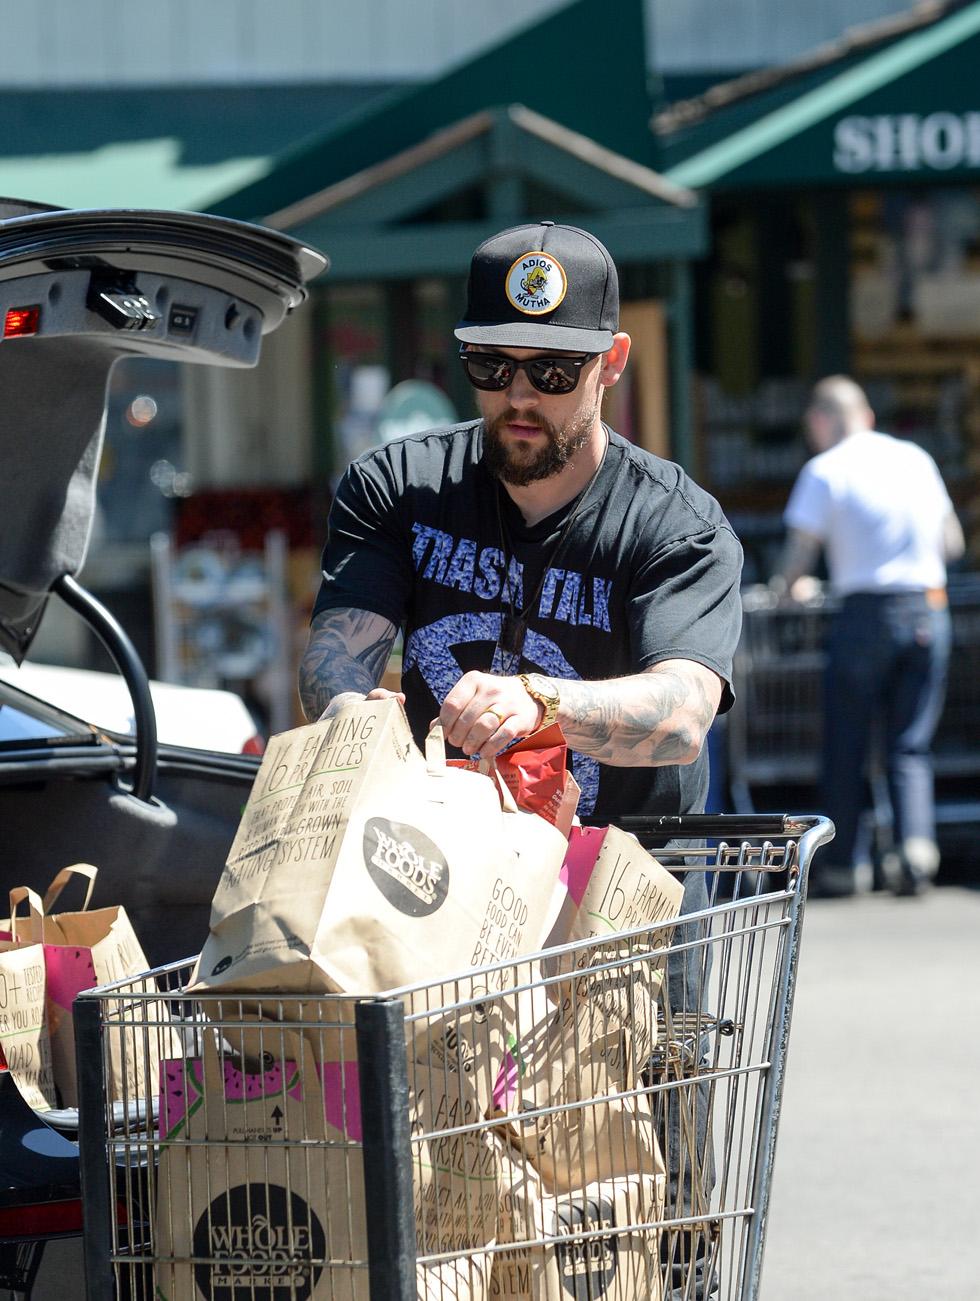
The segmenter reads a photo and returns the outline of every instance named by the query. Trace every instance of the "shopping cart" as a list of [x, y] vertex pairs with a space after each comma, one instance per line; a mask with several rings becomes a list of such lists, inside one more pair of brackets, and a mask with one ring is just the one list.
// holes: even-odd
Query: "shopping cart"
[[[707, 873], [706, 905], [669, 930], [621, 932], [366, 1000], [329, 995], [251, 999], [188, 990], [192, 963], [181, 963], [86, 993], [75, 1003], [88, 1296], [271, 1301], [512, 1297], [753, 1301], [759, 1287], [808, 864], [833, 831], [826, 818], [767, 815], [621, 820], [671, 871]], [[110, 1046], [124, 1057], [123, 1097], [109, 1102]]]
[[[737, 704], [723, 722], [726, 737], [725, 762], [733, 808], [747, 814], [776, 798], [776, 807], [813, 806], [819, 782], [823, 731], [825, 648], [830, 622], [840, 605], [825, 586], [818, 587], [806, 601], [782, 605], [767, 587], [757, 585], [743, 590], [743, 625], [734, 665]], [[941, 828], [969, 826], [968, 836], [980, 818], [977, 780], [980, 775], [980, 751], [974, 743], [980, 723], [980, 582], [974, 575], [952, 575], [948, 587], [953, 643], [944, 709], [933, 742], [936, 785], [936, 820]], [[873, 746], [869, 770], [870, 834], [879, 855], [891, 843], [891, 814], [881, 758]]]

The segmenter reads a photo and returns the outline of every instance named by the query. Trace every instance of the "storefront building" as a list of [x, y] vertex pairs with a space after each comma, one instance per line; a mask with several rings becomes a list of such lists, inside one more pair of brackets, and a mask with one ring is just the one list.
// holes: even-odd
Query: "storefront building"
[[750, 579], [769, 576], [782, 537], [780, 514], [798, 467], [806, 455], [799, 421], [810, 383], [827, 372], [851, 372], [867, 389], [881, 429], [914, 439], [936, 456], [968, 534], [967, 568], [980, 568], [980, 92], [976, 75], [980, 52], [980, 4], [971, 2], [872, 30], [840, 51], [740, 80], [658, 113], [653, 123], [666, 178], [711, 195], [712, 251], [696, 273], [696, 468], [726, 506], [747, 546]]
[[459, 365], [452, 329], [462, 309], [470, 256], [481, 239], [509, 225], [546, 218], [585, 226], [606, 242], [621, 271], [624, 320], [640, 337], [643, 363], [609, 415], [628, 437], [689, 462], [692, 419], [687, 381], [691, 340], [690, 264], [708, 251], [706, 206], [690, 190], [665, 183], [650, 166], [657, 148], [647, 125], [655, 103], [649, 92], [643, 0], [623, 4], [612, 25], [600, 0], [579, 0], [437, 79], [405, 90], [334, 127], [284, 159], [260, 179], [210, 206], [219, 214], [267, 224], [320, 247], [332, 261], [305, 314], [313, 379], [309, 478], [326, 488], [353, 458], [378, 440], [391, 388], [407, 381], [432, 385], [446, 399], [440, 409], [466, 420], [475, 408]]

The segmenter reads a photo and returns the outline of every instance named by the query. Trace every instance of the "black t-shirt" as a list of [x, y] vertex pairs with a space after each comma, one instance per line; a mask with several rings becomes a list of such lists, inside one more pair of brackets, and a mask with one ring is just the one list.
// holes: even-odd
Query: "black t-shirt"
[[[333, 503], [323, 561], [324, 579], [313, 611], [349, 607], [381, 614], [404, 631], [403, 682], [413, 732], [420, 743], [449, 690], [469, 670], [541, 673], [555, 679], [603, 680], [638, 672], [666, 659], [691, 659], [706, 665], [725, 680], [721, 711], [730, 708], [732, 658], [740, 630], [741, 547], [717, 503], [675, 466], [629, 443], [611, 431], [603, 463], [556, 556], [551, 553], [576, 502], [531, 527], [482, 463], [482, 421], [407, 436], [363, 455], [346, 470]], [[573, 756], [572, 769], [583, 792], [579, 812], [603, 823], [623, 815], [702, 811], [707, 788], [707, 754], [691, 765], [638, 768], [608, 766], [580, 753]], [[504, 613], [525, 606], [541, 583], [528, 617], [521, 666], [504, 665], [495, 653]]]

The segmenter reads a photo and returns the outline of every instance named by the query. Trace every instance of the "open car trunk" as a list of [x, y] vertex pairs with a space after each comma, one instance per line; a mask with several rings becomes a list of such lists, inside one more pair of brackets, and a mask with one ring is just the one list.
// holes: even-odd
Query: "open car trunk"
[[[210, 902], [257, 769], [257, 759], [167, 749], [159, 758], [153, 799], [143, 802], [125, 790], [126, 772], [132, 773], [132, 757], [102, 745], [89, 773], [81, 763], [72, 770], [38, 771], [0, 786], [0, 824], [3, 828], [3, 900], [11, 887], [29, 884], [41, 894], [60, 867], [81, 861], [99, 867], [93, 906], [124, 905], [150, 964], [154, 966], [199, 952], [207, 933]], [[76, 903], [66, 890], [66, 907], [81, 907], [81, 890]]]
[[[75, 580], [85, 560], [93, 519], [109, 377], [119, 358], [135, 355], [240, 367], [255, 365], [263, 337], [305, 299], [307, 282], [327, 267], [324, 256], [280, 234], [248, 224], [196, 214], [131, 210], [69, 211], [0, 199], [0, 408], [4, 471], [0, 478], [0, 645], [19, 663], [27, 655], [50, 598], [63, 598], [101, 639], [129, 686], [136, 726], [135, 741], [103, 733], [84, 722], [85, 702], [79, 700], [75, 719], [3, 682], [0, 686], [0, 777], [0, 894], [5, 914], [8, 890], [26, 884], [42, 894], [58, 869], [83, 861], [99, 868], [92, 906], [124, 905], [151, 966], [198, 952], [207, 932], [210, 901], [258, 765], [249, 757], [168, 748], [160, 752], [147, 675], [129, 638], [113, 616]], [[4, 1069], [0, 1073], [0, 1296], [62, 1297], [83, 1279], [76, 1113], [33, 1113]]]

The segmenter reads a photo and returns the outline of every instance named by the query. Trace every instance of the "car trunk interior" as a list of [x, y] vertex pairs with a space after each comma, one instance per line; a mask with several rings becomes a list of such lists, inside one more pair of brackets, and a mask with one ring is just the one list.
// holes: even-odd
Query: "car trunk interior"
[[[81, 861], [99, 868], [91, 908], [124, 905], [151, 966], [197, 954], [206, 938], [210, 903], [254, 776], [255, 766], [233, 757], [208, 763], [204, 757], [189, 754], [185, 759], [168, 757], [160, 763], [153, 802], [144, 802], [116, 788], [103, 774], [89, 777], [58, 776], [22, 784], [0, 786], [0, 824], [3, 828], [2, 887], [4, 904], [8, 890], [25, 884], [42, 894], [60, 868]], [[57, 907], [81, 908], [82, 889], [69, 886]]]

